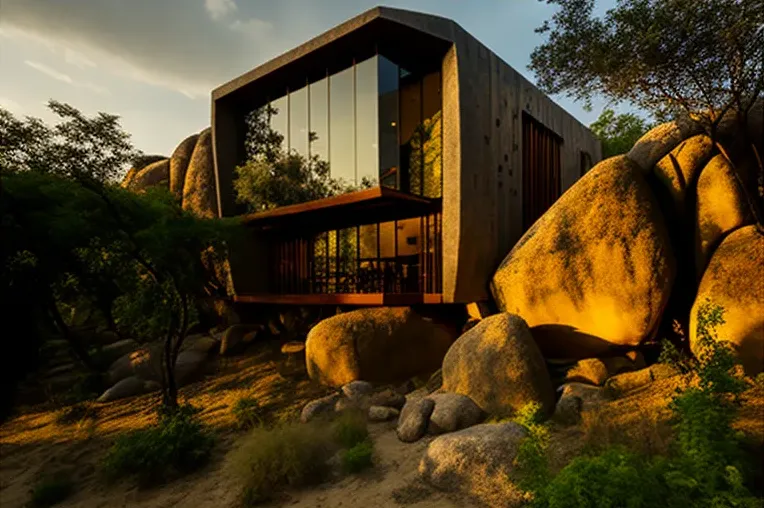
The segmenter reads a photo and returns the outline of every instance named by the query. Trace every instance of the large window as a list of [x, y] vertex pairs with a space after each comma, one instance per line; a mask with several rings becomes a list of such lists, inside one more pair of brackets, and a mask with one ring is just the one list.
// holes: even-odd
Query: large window
[[429, 73], [404, 69], [383, 56], [379, 55], [352, 64], [347, 68], [293, 89], [276, 90], [268, 102], [246, 116], [245, 153], [249, 159], [262, 152], [257, 145], [268, 139], [263, 127], [268, 127], [280, 135], [282, 150], [299, 154], [305, 157], [317, 157], [329, 165], [331, 177], [355, 188], [371, 185], [381, 185], [433, 198], [440, 198], [442, 185], [441, 126], [441, 76], [439, 71]]

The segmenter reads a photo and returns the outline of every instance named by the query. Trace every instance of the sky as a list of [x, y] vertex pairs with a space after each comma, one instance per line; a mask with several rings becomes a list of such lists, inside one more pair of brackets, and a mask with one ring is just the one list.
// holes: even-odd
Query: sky
[[[169, 156], [182, 139], [210, 125], [210, 90], [356, 15], [379, 4], [368, 0], [0, 0], [0, 106], [20, 117], [30, 115], [52, 123], [55, 119], [45, 105], [50, 98], [65, 102], [90, 115], [101, 111], [120, 115], [123, 128], [132, 135], [133, 144], [145, 153]], [[453, 19], [532, 82], [534, 76], [527, 68], [532, 50], [544, 40], [533, 30], [554, 12], [552, 7], [539, 0], [387, 0], [383, 5], [430, 13]], [[596, 100], [590, 113], [564, 96], [553, 99], [586, 125], [596, 119], [605, 104]]]

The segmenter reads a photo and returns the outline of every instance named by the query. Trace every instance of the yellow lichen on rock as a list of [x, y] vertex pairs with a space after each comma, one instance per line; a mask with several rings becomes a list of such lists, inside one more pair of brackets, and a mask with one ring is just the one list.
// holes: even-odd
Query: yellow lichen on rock
[[724, 310], [723, 316], [725, 323], [716, 327], [718, 339], [731, 342], [736, 348], [747, 374], [754, 375], [764, 370], [764, 233], [757, 226], [751, 225], [739, 229], [730, 234], [716, 249], [702, 278], [690, 316], [690, 344], [694, 353], [698, 353], [698, 338], [697, 334], [698, 314], [701, 307], [705, 302], [721, 306]]
[[218, 215], [216, 182], [214, 170], [211, 130], [209, 128], [200, 133], [187, 168], [183, 189], [182, 206], [184, 210], [190, 210], [202, 217], [212, 218]]
[[698, 179], [696, 211], [697, 222], [695, 230], [695, 261], [698, 277], [701, 276], [716, 246], [721, 238], [728, 233], [746, 224], [750, 224], [753, 219], [744, 190], [740, 186], [735, 174], [735, 170], [724, 156], [720, 154], [712, 158], [702, 171]]
[[653, 171], [667, 189], [672, 199], [675, 210], [683, 221], [687, 221], [686, 212], [687, 189], [693, 186], [701, 170], [709, 160], [715, 147], [710, 137], [704, 134], [699, 134], [682, 142], [668, 154], [657, 163]]
[[372, 382], [393, 382], [402, 381], [419, 374], [431, 373], [439, 368], [442, 360], [454, 338], [448, 329], [420, 316], [407, 307], [382, 307], [362, 309], [337, 315], [324, 320], [312, 328], [308, 335], [306, 343], [306, 359], [308, 372], [311, 378], [329, 386], [340, 386], [357, 379]]
[[162, 184], [166, 185], [169, 178], [169, 159], [165, 159], [150, 164], [137, 172], [129, 183], [129, 188], [136, 190], [143, 190], [149, 187]]
[[186, 173], [196, 144], [199, 136], [198, 134], [194, 134], [183, 140], [175, 149], [170, 158], [170, 170], [169, 177], [170, 191], [182, 197]]
[[649, 173], [659, 161], [684, 140], [702, 131], [702, 126], [698, 123], [688, 119], [683, 119], [658, 125], [642, 136], [634, 145], [627, 155], [645, 174]]
[[600, 162], [563, 195], [526, 233], [501, 264], [492, 278], [491, 289], [500, 310], [521, 316], [530, 326], [534, 337], [547, 357], [583, 358], [597, 355], [614, 346], [636, 346], [654, 333], [669, 297], [675, 274], [675, 262], [664, 221], [656, 201], [639, 169], [624, 155]]

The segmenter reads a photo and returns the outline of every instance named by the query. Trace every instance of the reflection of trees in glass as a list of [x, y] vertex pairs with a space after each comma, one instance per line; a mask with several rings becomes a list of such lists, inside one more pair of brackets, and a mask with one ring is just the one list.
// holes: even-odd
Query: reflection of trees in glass
[[[359, 185], [332, 178], [328, 161], [320, 159], [318, 155], [305, 156], [294, 151], [286, 152], [282, 147], [283, 135], [271, 128], [268, 117], [277, 113], [276, 109], [270, 106], [264, 106], [249, 113], [245, 118], [246, 131], [245, 138], [245, 151], [247, 159], [244, 164], [236, 168], [236, 177], [234, 184], [237, 202], [246, 205], [250, 212], [266, 210], [282, 206], [306, 202], [371, 187], [376, 183], [365, 178]], [[317, 141], [317, 135], [312, 131], [308, 136], [311, 143]]]
[[411, 192], [432, 198], [441, 197], [442, 168], [442, 115], [440, 110], [431, 117], [426, 119], [417, 126], [414, 133], [404, 149], [409, 161], [409, 178]]

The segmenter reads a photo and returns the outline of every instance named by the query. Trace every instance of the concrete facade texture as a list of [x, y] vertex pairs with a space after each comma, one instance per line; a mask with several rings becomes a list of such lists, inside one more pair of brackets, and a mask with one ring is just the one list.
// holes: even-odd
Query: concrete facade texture
[[561, 157], [561, 188], [564, 193], [581, 175], [580, 160], [582, 150], [589, 155], [593, 165], [601, 159], [601, 144], [589, 130], [453, 21], [435, 16], [378, 6], [354, 18], [214, 90], [212, 94], [212, 125], [219, 208], [222, 216], [232, 215], [234, 206], [232, 180], [242, 138], [237, 129], [238, 102], [235, 97], [273, 73], [284, 72], [290, 67], [365, 31], [384, 39], [386, 26], [406, 29], [437, 42], [447, 49], [441, 54], [443, 139], [442, 145], [443, 175], [442, 215], [443, 219], [443, 303], [465, 303], [489, 299], [488, 282], [499, 264], [523, 233], [522, 112], [527, 113], [562, 138]]

